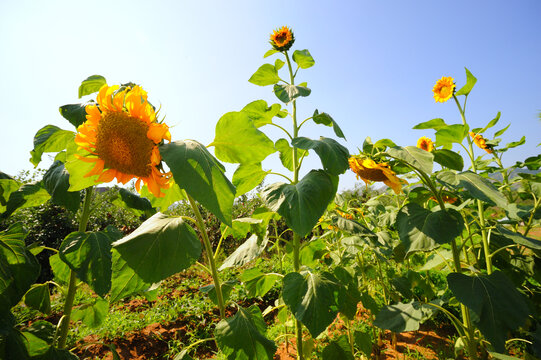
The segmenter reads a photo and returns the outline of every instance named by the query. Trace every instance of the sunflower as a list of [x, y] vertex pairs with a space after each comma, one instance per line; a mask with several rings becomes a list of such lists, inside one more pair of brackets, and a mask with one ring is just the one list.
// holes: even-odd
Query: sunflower
[[270, 42], [274, 49], [280, 51], [286, 51], [290, 49], [293, 44], [295, 40], [293, 33], [287, 26], [284, 26], [280, 29], [274, 30], [270, 37]]
[[487, 153], [491, 154], [493, 153], [493, 149], [491, 145], [486, 144], [486, 139], [480, 134], [476, 134], [473, 132], [469, 132], [469, 134], [473, 139], [474, 143], [480, 148], [485, 150]]
[[402, 183], [407, 183], [406, 181], [401, 179], [396, 176], [387, 163], [377, 163], [371, 159], [358, 156], [351, 156], [349, 159], [349, 165], [351, 170], [369, 186], [370, 181], [381, 181], [388, 186], [391, 187], [396, 194], [402, 193], [401, 192]]
[[454, 79], [451, 77], [443, 77], [439, 80], [438, 80], [433, 88], [434, 96], [436, 102], [445, 102], [453, 96], [456, 85], [454, 83]]
[[354, 218], [354, 216], [346, 212], [341, 211], [337, 209], [338, 210], [336, 210], [339, 215], [344, 218], [349, 220], [353, 220]]
[[430, 152], [434, 149], [434, 145], [431, 139], [427, 137], [423, 136], [424, 137], [419, 138], [417, 142], [417, 148], [423, 149], [424, 150]]
[[99, 91], [96, 104], [86, 106], [86, 121], [78, 127], [75, 142], [78, 146], [89, 153], [84, 156], [79, 156], [80, 160], [87, 162], [94, 163], [94, 167], [84, 177], [97, 176], [96, 182], [109, 182], [116, 178], [118, 182], [125, 184], [133, 178], [137, 179], [135, 185], [139, 192], [142, 182], [147, 186], [152, 194], [158, 197], [163, 197], [162, 189], [166, 189], [170, 186], [169, 181], [172, 174], [161, 171], [161, 158], [158, 145], [165, 140], [171, 141], [171, 137], [168, 125], [157, 122], [156, 113], [153, 107], [147, 100], [147, 93], [139, 86], [113, 86], [103, 85]]

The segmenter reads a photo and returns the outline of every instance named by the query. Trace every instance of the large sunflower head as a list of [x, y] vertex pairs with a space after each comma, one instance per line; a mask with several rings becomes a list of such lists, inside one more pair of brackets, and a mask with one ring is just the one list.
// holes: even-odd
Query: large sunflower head
[[398, 194], [402, 192], [402, 184], [407, 182], [401, 179], [396, 176], [395, 172], [392, 171], [387, 163], [376, 163], [374, 160], [360, 156], [351, 156], [348, 161], [349, 161], [350, 168], [356, 175], [358, 179], [362, 179], [368, 186], [371, 181], [380, 181], [392, 188], [395, 193]]
[[427, 137], [423, 136], [424, 137], [419, 138], [417, 142], [417, 147], [426, 151], [430, 152], [434, 149], [434, 145], [431, 139]]
[[274, 30], [270, 37], [270, 42], [274, 49], [280, 51], [286, 51], [290, 49], [293, 44], [295, 40], [292, 30], [287, 27], [288, 26], [284, 26], [280, 29]]
[[485, 138], [480, 134], [476, 134], [473, 132], [469, 132], [469, 134], [472, 138], [474, 142], [479, 148], [484, 149], [487, 153], [492, 154], [493, 152], [493, 148], [492, 146], [487, 144]]
[[99, 175], [96, 182], [109, 182], [116, 178], [118, 182], [125, 184], [132, 179], [137, 179], [135, 185], [138, 191], [142, 182], [147, 186], [152, 194], [158, 197], [165, 196], [160, 190], [169, 188], [170, 173], [164, 173], [161, 169], [161, 158], [158, 145], [165, 140], [172, 140], [167, 124], [157, 122], [155, 109], [147, 100], [147, 93], [138, 85], [129, 85], [120, 87], [104, 85], [99, 91], [96, 104], [86, 106], [86, 121], [78, 127], [75, 141], [79, 148], [88, 152], [81, 160], [94, 163], [94, 167], [84, 177]]
[[447, 101], [453, 96], [456, 86], [452, 77], [443, 77], [439, 80], [438, 80], [433, 88], [434, 97], [436, 102], [440, 102], [442, 103]]

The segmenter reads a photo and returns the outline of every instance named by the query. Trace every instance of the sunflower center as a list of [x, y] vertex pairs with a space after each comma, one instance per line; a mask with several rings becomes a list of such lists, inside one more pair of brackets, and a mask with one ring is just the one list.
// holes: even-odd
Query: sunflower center
[[452, 87], [448, 86], [442, 86], [440, 92], [441, 96], [443, 97], [447, 97], [451, 95], [452, 93]]
[[369, 169], [365, 168], [360, 172], [361, 178], [366, 179], [372, 181], [383, 181], [388, 179], [384, 172], [382, 170], [378, 169]]
[[285, 44], [287, 41], [287, 35], [289, 35], [285, 32], [280, 32], [282, 33], [277, 34], [275, 40], [276, 44], [280, 45], [280, 46]]
[[131, 116], [124, 112], [104, 112], [103, 116], [99, 123], [96, 142], [96, 151], [100, 159], [104, 160], [105, 168], [114, 169], [126, 174], [135, 175], [139, 177], [148, 177], [151, 173], [151, 155], [154, 144], [147, 136], [149, 126], [139, 119]]

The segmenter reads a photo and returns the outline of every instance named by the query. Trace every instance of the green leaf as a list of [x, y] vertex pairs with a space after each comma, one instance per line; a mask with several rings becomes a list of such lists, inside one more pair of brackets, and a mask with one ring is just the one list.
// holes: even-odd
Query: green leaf
[[[293, 147], [291, 147], [286, 139], [282, 138], [278, 140], [274, 145], [276, 150], [279, 151], [279, 156], [283, 166], [289, 170], [293, 172], [293, 164], [292, 155]], [[309, 155], [307, 151], [300, 149], [297, 152], [298, 158]]]
[[91, 104], [89, 101], [88, 103], [78, 104], [68, 104], [60, 107], [59, 110], [61, 115], [67, 120], [76, 128], [83, 124], [86, 120], [86, 106]]
[[193, 265], [200, 256], [201, 252], [201, 245], [196, 233], [182, 218], [171, 218], [161, 213], [157, 213], [145, 222], [131, 234], [113, 243], [113, 246], [132, 269], [145, 281], [149, 283], [158, 282]]
[[508, 128], [510, 127], [511, 123], [509, 124], [504, 128], [496, 132], [495, 132], [494, 136], [496, 137], [500, 136], [504, 133], [505, 133]]
[[304, 137], [297, 137], [292, 140], [292, 145], [298, 148], [305, 150], [313, 149], [319, 156], [324, 169], [329, 173], [333, 175], [339, 175], [344, 173], [349, 167], [348, 158], [349, 160], [349, 152], [347, 148], [340, 144], [335, 140], [330, 138], [320, 137], [320, 140], [314, 140]]
[[42, 284], [34, 284], [26, 293], [24, 297], [24, 303], [29, 307], [39, 311], [45, 314], [50, 314], [51, 310], [49, 287], [50, 286], [46, 283]]
[[465, 68], [467, 80], [466, 84], [459, 90], [455, 93], [455, 96], [464, 95], [468, 95], [473, 88], [477, 80], [467, 68]]
[[97, 180], [100, 175], [86, 176], [94, 167], [96, 163], [83, 161], [78, 158], [88, 155], [88, 151], [84, 149], [79, 149], [77, 144], [73, 141], [67, 144], [66, 153], [66, 161], [64, 165], [70, 176], [69, 175], [70, 186], [69, 191], [78, 191], [95, 185], [99, 183]]
[[160, 152], [164, 160], [170, 169], [177, 184], [223, 222], [231, 226], [231, 215], [233, 202], [235, 195], [235, 188], [225, 175], [223, 166], [210, 153], [202, 144], [192, 140], [183, 140], [160, 146]]
[[413, 129], [431, 129], [438, 130], [440, 129], [448, 126], [443, 119], [439, 118], [436, 118], [422, 123], [420, 123], [414, 126]]
[[450, 171], [444, 171], [437, 174], [436, 177], [438, 181], [445, 185], [455, 189], [463, 189], [472, 197], [486, 202], [491, 205], [495, 205], [504, 208], [506, 208], [508, 204], [507, 200], [490, 181], [472, 172], [468, 171], [456, 174]]
[[276, 183], [266, 187], [261, 194], [263, 200], [269, 209], [278, 213], [285, 219], [287, 225], [296, 233], [302, 237], [307, 235], [317, 223], [329, 203], [335, 196], [337, 184], [337, 179], [328, 174], [322, 170], [312, 170], [302, 179], [296, 185], [281, 183]]
[[263, 171], [262, 168], [261, 163], [255, 163], [253, 164], [240, 164], [239, 166], [233, 175], [232, 182], [236, 189], [236, 197], [240, 196], [250, 191], [256, 187], [261, 184], [264, 179], [271, 171]]
[[322, 356], [322, 360], [354, 360], [354, 357], [351, 351], [347, 335], [340, 335], [337, 340], [332, 341], [323, 349]]
[[8, 201], [6, 204], [6, 209], [4, 213], [0, 217], [1, 218], [6, 218], [18, 209], [31, 207], [38, 206], [45, 203], [46, 201], [50, 199], [50, 196], [43, 186], [43, 182], [41, 181], [37, 183], [31, 183], [22, 185], [19, 189], [11, 193]]
[[481, 332], [491, 343], [497, 352], [504, 352], [508, 332], [514, 331], [525, 323], [530, 313], [525, 297], [516, 289], [514, 284], [500, 271], [496, 271], [489, 275], [483, 275], [469, 276], [457, 273], [452, 273], [447, 276], [448, 285], [455, 297], [477, 315], [476, 324]]
[[246, 309], [239, 306], [237, 313], [232, 317], [220, 321], [216, 326], [214, 335], [219, 348], [226, 356], [230, 360], [273, 359], [276, 349], [274, 342], [268, 339], [263, 335], [266, 331], [266, 324], [259, 309], [255, 304]]
[[29, 356], [33, 359], [38, 356], [45, 354], [49, 351], [50, 345], [53, 343], [54, 335], [56, 328], [53, 324], [43, 320], [39, 320], [34, 322], [20, 334], [24, 336]]
[[256, 85], [263, 86], [272, 85], [278, 83], [280, 80], [277, 70], [274, 65], [268, 64], [264, 64], [254, 73], [248, 81]]
[[30, 161], [35, 167], [41, 162], [43, 153], [52, 152], [58, 152], [64, 150], [70, 142], [73, 142], [74, 136], [74, 132], [62, 129], [53, 125], [48, 125], [38, 130], [33, 140], [34, 148], [31, 152], [31, 157]]
[[260, 225], [263, 221], [262, 219], [258, 219], [246, 217], [247, 218], [238, 218], [233, 221], [232, 226], [228, 226], [222, 223], [220, 226], [220, 230], [224, 238], [231, 236], [238, 240], [244, 240], [254, 225]]
[[281, 104], [273, 104], [270, 106], [268, 106], [266, 101], [262, 100], [257, 100], [250, 103], [243, 108], [241, 112], [247, 113], [249, 117], [252, 121], [255, 127], [258, 128], [264, 125], [272, 123], [273, 118], [278, 115], [281, 109]]
[[85, 304], [73, 310], [72, 317], [72, 321], [82, 321], [83, 323], [91, 328], [95, 328], [101, 325], [107, 316], [109, 309], [109, 304], [107, 300], [98, 298], [88, 304]]
[[142, 187], [140, 193], [142, 197], [149, 199], [150, 202], [153, 208], [158, 210], [164, 212], [173, 204], [178, 201], [187, 200], [185, 193], [176, 183], [172, 178], [170, 189], [162, 189], [162, 192], [166, 195], [163, 197], [157, 197], [152, 194], [146, 185]]
[[143, 212], [147, 212], [152, 214], [156, 213], [156, 211], [149, 200], [143, 197], [138, 196], [130, 191], [123, 188], [119, 188], [119, 194], [121, 199], [127, 207], [138, 210]]
[[44, 175], [43, 180], [44, 187], [51, 196], [51, 201], [55, 204], [63, 206], [74, 213], [78, 210], [81, 199], [80, 192], [76, 191], [72, 192], [68, 191], [70, 186], [69, 181], [69, 174], [65, 168], [63, 163], [59, 161], [55, 161]]
[[258, 257], [262, 252], [265, 248], [268, 242], [267, 238], [261, 238], [255, 234], [253, 234], [227, 258], [219, 268], [220, 271], [227, 268], [232, 267], [240, 266], [244, 265]]
[[464, 226], [462, 216], [454, 209], [439, 210], [432, 212], [414, 203], [410, 203], [401, 208], [397, 216], [396, 223], [401, 242], [405, 245], [406, 254], [417, 251], [429, 251], [437, 247], [442, 244], [449, 243], [455, 238], [460, 235]]
[[257, 163], [262, 161], [269, 155], [275, 152], [274, 143], [262, 132], [258, 130], [246, 112], [229, 112], [221, 117], [216, 126], [216, 131], [214, 141], [208, 146], [214, 146], [216, 157], [223, 161], [231, 163]]
[[383, 307], [381, 311], [377, 314], [374, 325], [382, 329], [386, 329], [398, 333], [409, 331], [415, 331], [419, 329], [420, 324], [429, 319], [437, 310], [432, 306], [415, 301], [410, 302], [412, 303], [400, 303]]
[[387, 150], [388, 155], [392, 157], [400, 160], [406, 163], [411, 165], [427, 174], [432, 174], [434, 155], [430, 152], [421, 149], [414, 146], [410, 146], [404, 147], [397, 146]]
[[316, 338], [321, 333], [333, 322], [338, 312], [337, 298], [341, 287], [337, 280], [332, 274], [325, 272], [318, 274], [307, 272], [303, 275], [297, 272], [293, 272], [286, 275], [283, 280], [283, 292], [282, 296], [286, 305], [289, 307], [295, 318], [303, 323], [311, 333], [312, 337]]
[[4, 310], [7, 311], [12, 307], [18, 303], [40, 274], [40, 266], [36, 259], [25, 246], [24, 239], [26, 235], [21, 224], [17, 223], [9, 227], [7, 230], [0, 232], [0, 277], [3, 281], [0, 281], [0, 312]]
[[514, 148], [524, 144], [525, 142], [525, 136], [521, 136], [523, 137], [518, 141], [513, 142], [506, 144], [505, 149]]
[[283, 66], [286, 63], [280, 59], [276, 59], [275, 62], [275, 66], [276, 70], [280, 70]]
[[71, 271], [69, 267], [66, 263], [61, 260], [60, 256], [57, 252], [56, 254], [49, 256], [49, 263], [53, 272], [55, 281], [60, 284], [64, 285], [68, 285], [70, 277], [70, 273]]
[[[496, 225], [496, 230], [491, 233], [491, 237], [497, 240], [500, 240], [508, 244], [513, 243], [518, 244], [533, 250], [541, 250], [541, 240], [536, 239], [528, 237], [516, 232], [510, 230], [506, 228], [501, 225]], [[541, 252], [534, 252], [539, 257], [541, 257]]]
[[339, 281], [341, 285], [338, 295], [337, 301], [339, 312], [346, 316], [350, 320], [354, 320], [357, 313], [357, 305], [361, 299], [357, 278], [352, 275], [354, 271], [353, 269], [348, 269], [338, 266], [332, 272]]
[[295, 50], [292, 57], [293, 59], [297, 64], [300, 68], [305, 69], [312, 67], [315, 63], [315, 61], [308, 50], [306, 49], [304, 50]]
[[373, 144], [374, 148], [380, 148], [384, 150], [385, 148], [390, 147], [388, 148], [397, 147], [397, 145], [391, 140], [389, 139], [381, 139], [377, 141]]
[[274, 92], [278, 99], [287, 104], [292, 101], [301, 96], [306, 97], [310, 95], [311, 91], [310, 89], [306, 87], [293, 85], [289, 85], [275, 84], [274, 87]]
[[78, 90], [78, 97], [80, 98], [83, 96], [91, 94], [100, 90], [100, 88], [104, 85], [106, 85], [106, 80], [103, 76], [97, 75], [93, 75], [91, 76], [90, 76], [82, 82]]
[[491, 356], [493, 359], [502, 360], [508, 360], [521, 359], [516, 357], [489, 351], [488, 352]]
[[271, 49], [269, 50], [265, 53], [263, 57], [265, 58], [272, 55], [276, 53], [279, 53], [279, 51], [274, 49]]
[[[501, 116], [501, 112], [498, 112], [495, 118], [490, 121], [484, 128], [478, 128], [472, 129], [473, 132], [478, 134], [483, 133], [490, 128], [496, 125], [499, 120]], [[497, 134], [496, 136], [498, 136]]]
[[461, 171], [463, 170], [464, 164], [463, 158], [458, 154], [450, 150], [444, 149], [440, 149], [438, 150], [434, 150], [433, 154], [434, 156], [434, 161], [439, 164], [443, 166], [454, 170]]
[[111, 242], [115, 240], [110, 233], [102, 232], [73, 232], [66, 237], [60, 246], [59, 251], [60, 257], [71, 269], [77, 273], [78, 278], [88, 284], [99, 295], [103, 297], [109, 290], [111, 286], [111, 268], [112, 264], [111, 247]]
[[342, 131], [338, 125], [330, 115], [324, 112], [323, 113], [319, 113], [317, 109], [314, 112], [313, 117], [313, 121], [317, 124], [322, 124], [326, 126], [332, 126], [334, 131], [337, 136], [346, 139]]
[[263, 273], [260, 269], [256, 268], [247, 269], [241, 274], [240, 279], [244, 284], [246, 288], [248, 295], [252, 297], [261, 297], [265, 295], [274, 285], [281, 277], [279, 274], [267, 274]]
[[365, 329], [367, 330], [361, 331], [356, 330], [354, 333], [355, 344], [358, 349], [367, 357], [371, 357], [372, 347], [372, 337], [370, 329]]
[[20, 188], [20, 184], [16, 180], [12, 178], [8, 175], [0, 171], [0, 213], [3, 213], [7, 209], [7, 205], [9, 198], [12, 193], [16, 191]]
[[149, 288], [153, 284], [142, 279], [127, 263], [121, 256], [120, 253], [113, 248], [112, 251], [112, 276], [111, 281], [110, 302], [115, 302], [126, 297], [143, 291]]
[[459, 124], [452, 124], [441, 128], [436, 131], [436, 146], [442, 146], [449, 149], [451, 148], [453, 143], [461, 143], [468, 134], [468, 126]]
[[[201, 287], [199, 290], [207, 295], [216, 306], [220, 305], [218, 299], [214, 283], [206, 286]], [[226, 281], [221, 283], [221, 289], [224, 302], [227, 303], [229, 299], [231, 291], [234, 289], [234, 285], [239, 282], [232, 280], [234, 281], [229, 280], [231, 281]]]

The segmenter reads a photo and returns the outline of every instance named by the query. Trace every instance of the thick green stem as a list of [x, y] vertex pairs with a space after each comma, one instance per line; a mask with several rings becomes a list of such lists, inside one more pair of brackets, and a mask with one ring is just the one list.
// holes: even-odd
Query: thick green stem
[[[77, 288], [77, 279], [75, 271], [70, 270], [70, 277], [63, 312], [63, 316], [59, 325], [59, 331], [58, 348], [62, 349], [66, 347], [66, 343], [73, 304]], [[78, 230], [80, 232], [85, 232], [87, 227], [88, 221], [90, 214], [90, 209], [93, 187], [91, 187], [86, 189], [85, 193], [85, 197]]]
[[194, 199], [190, 195], [186, 193], [187, 198], [190, 203], [191, 207], [195, 214], [198, 228], [201, 234], [203, 242], [207, 256], [213, 279], [220, 313], [220, 316], [223, 320], [225, 317], [225, 305], [222, 292], [221, 285], [219, 279], [212, 248], [210, 241], [208, 237], [203, 219]]

